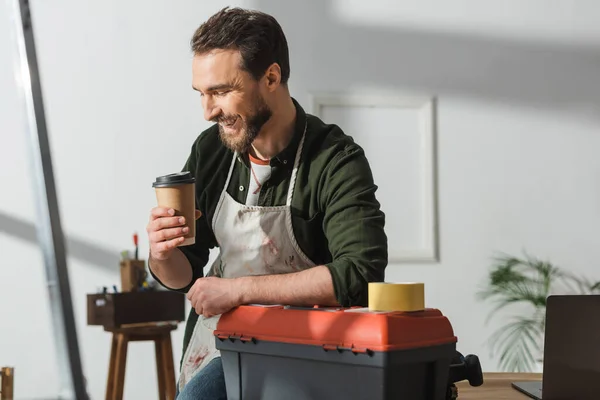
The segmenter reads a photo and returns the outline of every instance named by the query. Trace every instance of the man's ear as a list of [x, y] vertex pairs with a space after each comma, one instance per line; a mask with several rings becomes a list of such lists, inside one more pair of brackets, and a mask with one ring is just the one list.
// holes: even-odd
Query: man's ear
[[273, 91], [280, 85], [281, 81], [281, 69], [278, 63], [272, 63], [267, 69], [265, 73], [266, 84], [269, 91]]

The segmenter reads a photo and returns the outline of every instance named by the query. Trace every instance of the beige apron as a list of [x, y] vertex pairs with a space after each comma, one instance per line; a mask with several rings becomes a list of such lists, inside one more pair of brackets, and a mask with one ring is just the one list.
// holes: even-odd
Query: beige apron
[[[213, 230], [220, 249], [219, 256], [213, 265], [213, 271], [223, 278], [233, 278], [252, 275], [262, 275], [291, 273], [316, 266], [300, 249], [293, 232], [291, 213], [291, 200], [306, 132], [305, 128], [295, 159], [285, 206], [272, 207], [248, 206], [239, 203], [226, 192], [238, 154], [234, 154], [228, 175], [217, 206], [213, 220]], [[191, 338], [183, 358], [182, 368], [178, 384], [180, 390], [203, 368], [213, 359], [221, 355], [215, 346], [215, 338], [212, 333], [216, 328], [220, 315], [208, 318], [200, 315], [192, 333]]]

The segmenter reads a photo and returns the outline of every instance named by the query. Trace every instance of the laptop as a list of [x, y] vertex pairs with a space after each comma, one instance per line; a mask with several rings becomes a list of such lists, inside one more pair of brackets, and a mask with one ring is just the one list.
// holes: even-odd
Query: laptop
[[512, 382], [512, 387], [533, 399], [540, 400], [600, 400], [600, 295], [552, 295], [547, 297], [542, 381], [526, 382]]

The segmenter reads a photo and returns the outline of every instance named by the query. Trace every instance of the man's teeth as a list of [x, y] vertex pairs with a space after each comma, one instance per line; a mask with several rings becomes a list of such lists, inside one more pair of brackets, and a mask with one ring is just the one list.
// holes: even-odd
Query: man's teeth
[[234, 121], [227, 122], [223, 122], [222, 124], [227, 127], [230, 127], [234, 125], [236, 121], [237, 120], [232, 120]]

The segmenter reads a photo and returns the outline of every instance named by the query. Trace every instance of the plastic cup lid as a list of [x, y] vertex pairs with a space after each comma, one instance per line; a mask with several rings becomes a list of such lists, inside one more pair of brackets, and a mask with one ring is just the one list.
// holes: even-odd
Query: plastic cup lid
[[166, 187], [180, 185], [195, 183], [195, 179], [190, 172], [186, 171], [170, 174], [159, 177], [158, 176], [152, 186], [156, 188], [157, 187]]

